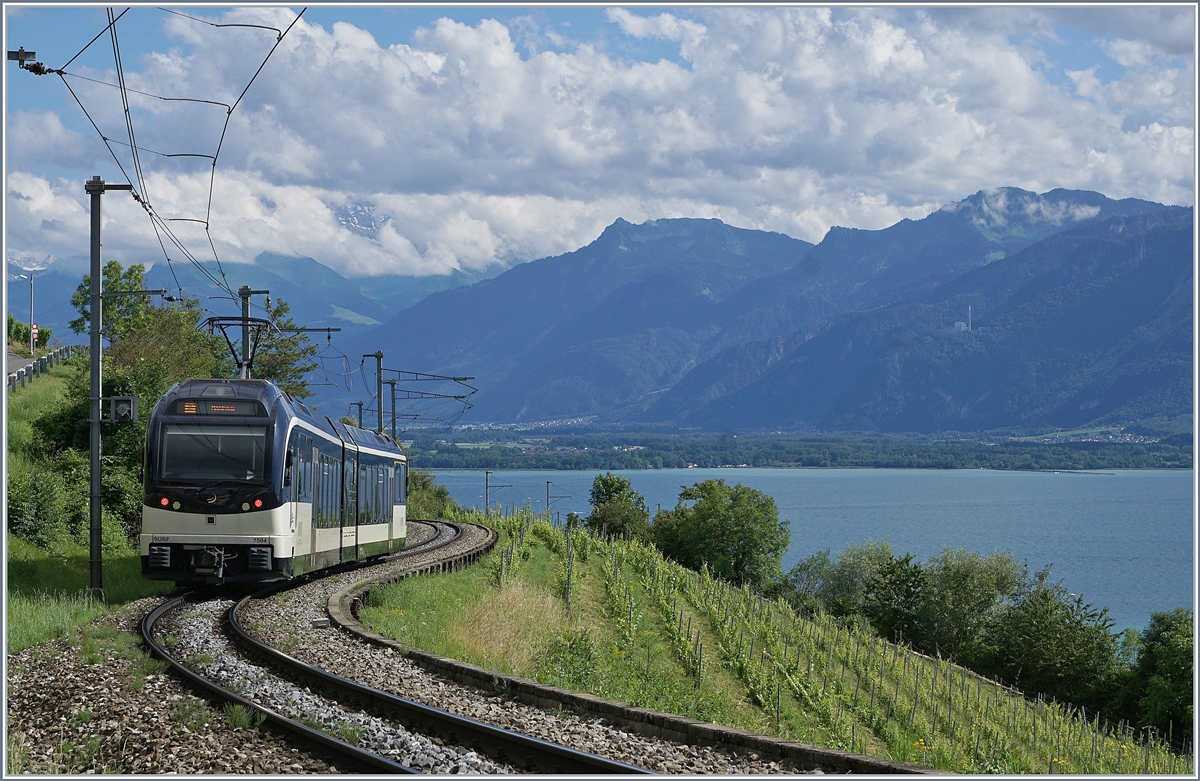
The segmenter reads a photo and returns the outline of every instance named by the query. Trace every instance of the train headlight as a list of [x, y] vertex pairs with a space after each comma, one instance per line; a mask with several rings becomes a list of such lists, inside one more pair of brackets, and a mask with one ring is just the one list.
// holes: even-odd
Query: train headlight
[[172, 506], [174, 510], [178, 510], [181, 508], [181, 504], [179, 501], [175, 501]]
[[167, 497], [162, 497], [159, 502], [161, 506], [166, 507], [169, 505], [170, 501]]
[[260, 498], [256, 498], [253, 503], [254, 507], [257, 509], [263, 507], [263, 500]]
[[246, 511], [250, 509], [250, 504], [246, 502], [243, 502], [241, 506], [242, 511]]

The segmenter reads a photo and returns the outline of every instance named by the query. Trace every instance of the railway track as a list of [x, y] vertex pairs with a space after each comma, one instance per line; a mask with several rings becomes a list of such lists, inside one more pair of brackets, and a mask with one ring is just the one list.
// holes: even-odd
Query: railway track
[[[183, 677], [220, 698], [239, 705], [266, 722], [345, 757], [350, 764], [375, 772], [412, 773], [427, 772], [492, 773], [496, 772], [605, 773], [647, 773], [645, 769], [567, 747], [457, 715], [367, 686], [295, 659], [250, 635], [238, 620], [238, 609], [251, 602], [319, 580], [315, 577], [277, 584], [249, 595], [224, 589], [199, 592], [172, 599], [148, 613], [141, 624], [145, 642]], [[377, 577], [398, 567], [445, 571], [475, 559], [495, 543], [494, 531], [439, 523], [411, 547], [381, 563], [332, 571], [328, 576]], [[413, 532], [422, 527], [414, 521]]]

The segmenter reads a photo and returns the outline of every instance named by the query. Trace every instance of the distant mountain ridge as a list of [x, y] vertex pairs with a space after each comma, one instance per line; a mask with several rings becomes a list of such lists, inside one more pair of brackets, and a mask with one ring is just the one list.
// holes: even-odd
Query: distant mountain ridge
[[[597, 423], [716, 429], [828, 429], [926, 432], [1121, 426], [1170, 435], [1192, 430], [1193, 209], [1063, 189], [1038, 194], [1012, 187], [977, 192], [921, 218], [874, 230], [832, 227], [816, 246], [778, 233], [736, 228], [714, 219], [658, 219], [635, 225], [619, 218], [584, 248], [484, 274], [346, 279], [314, 259], [262, 254], [251, 264], [223, 264], [230, 286], [250, 285], [288, 302], [299, 325], [342, 328], [333, 345], [351, 357], [383, 349], [386, 367], [475, 377], [480, 390], [463, 422], [510, 423], [584, 418]], [[69, 298], [80, 279], [51, 267], [36, 272], [36, 320], [66, 342], [83, 340], [68, 331]], [[147, 287], [221, 296], [199, 270], [179, 262], [173, 271], [159, 263], [147, 275]], [[316, 400], [334, 415], [362, 395], [322, 386]], [[28, 301], [23, 280], [9, 281], [9, 310], [20, 319]], [[344, 217], [365, 232], [377, 227], [370, 210], [348, 209]], [[236, 303], [205, 301], [215, 313], [234, 314]], [[972, 330], [957, 331], [971, 308]]]
[[700, 345], [737, 312], [724, 303], [748, 282], [784, 270], [801, 259], [813, 245], [779, 234], [735, 228], [716, 220], [689, 219], [649, 221], [637, 227], [619, 218], [590, 244], [574, 252], [521, 264], [493, 279], [431, 296], [363, 336], [365, 352], [379, 348], [407, 366], [437, 367], [428, 370], [486, 378], [490, 419], [530, 419], [598, 414], [640, 402], [674, 383], [695, 361]]
[[[776, 234], [733, 228], [715, 220], [658, 220], [636, 225], [617, 219], [589, 246], [518, 266], [491, 280], [431, 296], [363, 335], [366, 351], [379, 348], [404, 364], [477, 377], [481, 390], [466, 420], [510, 422], [591, 416], [597, 422], [643, 422], [705, 428], [813, 427], [927, 431], [1082, 425], [1087, 422], [1153, 420], [1175, 431], [1190, 420], [1190, 300], [1190, 244], [1179, 238], [1190, 230], [1191, 210], [1064, 189], [1038, 194], [1010, 187], [976, 193], [927, 216], [875, 231], [834, 228], [815, 246]], [[1115, 331], [1096, 344], [1078, 336], [1080, 312], [1103, 305], [1123, 314], [1109, 318]], [[1119, 346], [1137, 338], [1158, 351], [1142, 360]], [[975, 331], [957, 335], [953, 323], [967, 320], [967, 306], [973, 306]], [[960, 364], [985, 388], [952, 382]], [[1055, 314], [1050, 301], [1069, 301], [1074, 308]], [[1124, 310], [1110, 299], [1122, 290], [1128, 298]], [[1155, 263], [1129, 260], [1150, 251]]]
[[[951, 430], [974, 431], [1011, 427], [1074, 427], [1089, 424], [1187, 418], [1191, 403], [1192, 274], [1192, 210], [1178, 207], [1142, 215], [1115, 217], [1055, 235], [1012, 256], [957, 278], [924, 299], [846, 313], [829, 321], [817, 335], [785, 337], [773, 360], [762, 360], [731, 390], [725, 366], [764, 353], [760, 343], [738, 347], [677, 385], [643, 419], [713, 427], [804, 426], [839, 429], [933, 432]], [[952, 323], [965, 319], [968, 304], [974, 308], [974, 331], [956, 332]], [[708, 393], [700, 378], [726, 382], [725, 393]]]

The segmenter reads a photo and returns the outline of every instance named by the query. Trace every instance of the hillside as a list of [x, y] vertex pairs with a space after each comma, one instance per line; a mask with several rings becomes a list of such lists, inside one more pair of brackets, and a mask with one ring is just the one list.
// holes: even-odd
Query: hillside
[[[1191, 210], [1176, 208], [1133, 217], [1115, 217], [1055, 235], [1013, 255], [958, 277], [917, 300], [844, 313], [823, 323], [818, 334], [797, 333], [732, 349], [695, 370], [646, 414], [646, 418], [712, 427], [808, 426], [837, 429], [929, 432], [1061, 427], [1153, 421], [1163, 430], [1190, 430], [1192, 299]], [[954, 331], [954, 322], [965, 321], [968, 304], [974, 310], [973, 331]]]
[[493, 279], [431, 296], [364, 335], [364, 352], [381, 349], [401, 365], [432, 371], [475, 375], [484, 391], [477, 396], [476, 420], [525, 420], [602, 414], [640, 403], [674, 384], [697, 360], [703, 343], [739, 315], [730, 298], [752, 281], [781, 272], [799, 262], [813, 245], [779, 234], [733, 228], [716, 220], [655, 220], [636, 226], [619, 219], [590, 244], [571, 253], [522, 264]]
[[[619, 219], [594, 242], [572, 253], [523, 264], [485, 282], [431, 296], [364, 335], [364, 352], [380, 348], [400, 366], [475, 376], [481, 390], [464, 422], [515, 422], [583, 418], [598, 423], [649, 423], [717, 430], [732, 428], [811, 428], [931, 432], [1143, 424], [1159, 434], [1190, 430], [1190, 255], [1181, 244], [1192, 212], [1134, 199], [1114, 200], [1093, 192], [1056, 190], [1041, 194], [1003, 187], [975, 194], [919, 220], [905, 220], [877, 232], [834, 227], [816, 247], [776, 234], [732, 228], [715, 220], [656, 220], [638, 226]], [[967, 320], [972, 307], [972, 331], [955, 333], [955, 322]]]

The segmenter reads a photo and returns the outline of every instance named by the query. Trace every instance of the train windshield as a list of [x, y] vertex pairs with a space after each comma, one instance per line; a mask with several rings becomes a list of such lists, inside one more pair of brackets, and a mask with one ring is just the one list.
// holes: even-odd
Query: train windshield
[[165, 426], [159, 478], [165, 480], [195, 480], [253, 482], [266, 482], [266, 457], [267, 427], [247, 425], [203, 425], [169, 424]]

